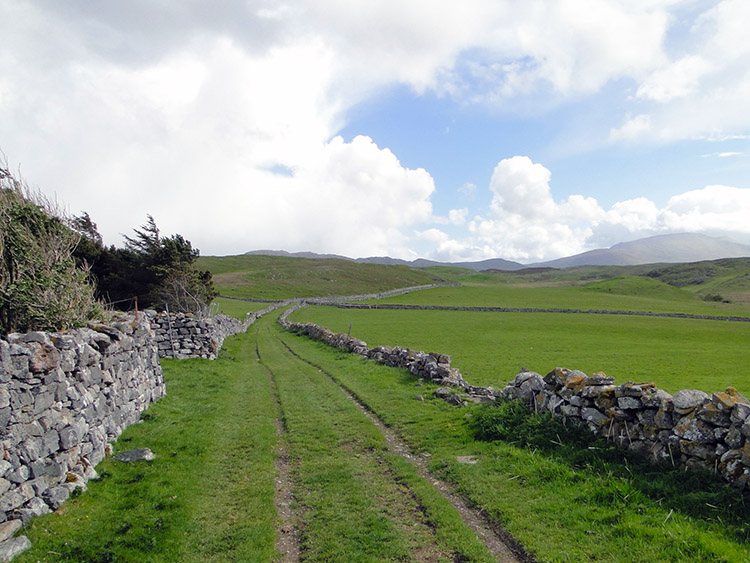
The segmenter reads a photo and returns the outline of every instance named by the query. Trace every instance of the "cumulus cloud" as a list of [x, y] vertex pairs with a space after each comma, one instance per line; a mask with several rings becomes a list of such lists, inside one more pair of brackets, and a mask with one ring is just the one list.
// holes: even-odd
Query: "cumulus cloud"
[[713, 233], [735, 232], [739, 233], [750, 234], [750, 226], [747, 221], [750, 216], [750, 189], [745, 189], [719, 185], [711, 185], [699, 190], [694, 190], [672, 197], [660, 214], [659, 220], [665, 228], [674, 231], [699, 231]]
[[747, 63], [750, 52], [750, 37], [747, 33], [746, 23], [750, 18], [750, 4], [744, 0], [722, 0], [698, 16], [688, 30], [676, 57], [672, 59], [662, 57], [647, 76], [634, 76], [639, 83], [635, 97], [636, 101], [642, 102], [642, 113], [634, 118], [627, 116], [621, 126], [613, 128], [610, 138], [615, 141], [648, 139], [662, 141], [693, 139], [719, 140], [746, 136], [750, 126], [750, 67]]
[[699, 232], [716, 236], [750, 237], [750, 189], [724, 186], [709, 186], [672, 197], [662, 209], [645, 196], [615, 203], [606, 210], [593, 198], [575, 194], [562, 201], [555, 201], [550, 190], [551, 173], [548, 169], [523, 155], [499, 161], [488, 187], [492, 197], [489, 217], [478, 216], [468, 223], [468, 233], [461, 237], [452, 237], [441, 231], [429, 232], [430, 240], [436, 243], [433, 257], [455, 261], [499, 257], [526, 262], [541, 261], [579, 253], [591, 249], [612, 246], [618, 242], [659, 234], [683, 232]]
[[[216, 244], [231, 242], [233, 252], [242, 252], [252, 248], [280, 248], [292, 251], [311, 250], [343, 254], [354, 257], [389, 255], [406, 258], [416, 257], [407, 245], [412, 227], [429, 222], [432, 215], [431, 195], [435, 188], [432, 177], [422, 169], [411, 170], [403, 167], [391, 151], [377, 147], [369, 137], [357, 137], [349, 143], [336, 136], [329, 142], [319, 146], [312, 156], [294, 167], [294, 177], [248, 169], [243, 190], [235, 190], [213, 208], [209, 206], [200, 207], [196, 215], [195, 233], [200, 240], [212, 241]], [[195, 205], [186, 205], [182, 211], [187, 213]], [[199, 224], [199, 214], [205, 217]]]

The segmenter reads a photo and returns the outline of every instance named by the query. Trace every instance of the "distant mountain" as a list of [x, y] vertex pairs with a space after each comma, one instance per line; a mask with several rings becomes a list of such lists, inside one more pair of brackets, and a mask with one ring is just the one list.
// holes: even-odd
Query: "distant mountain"
[[597, 249], [572, 256], [530, 265], [536, 267], [568, 268], [578, 266], [610, 266], [619, 266], [658, 263], [682, 263], [727, 258], [750, 257], [750, 246], [695, 233], [682, 233], [678, 234], [659, 235], [617, 244], [608, 249]]
[[360, 258], [355, 261], [362, 263], [370, 263], [386, 265], [405, 265], [411, 267], [421, 268], [439, 266], [443, 266], [469, 269], [479, 271], [490, 269], [506, 270], [507, 271], [523, 269], [525, 266], [519, 263], [498, 258], [474, 262], [455, 262], [453, 263], [436, 261], [424, 259], [417, 259], [413, 261], [408, 261], [386, 257], [370, 257], [368, 258]]
[[508, 270], [517, 270], [526, 267], [519, 263], [498, 258], [475, 262], [464, 262], [452, 263], [435, 261], [424, 259], [418, 259], [410, 261], [388, 257], [371, 257], [354, 259], [334, 254], [320, 254], [312, 252], [290, 252], [278, 250], [256, 250], [247, 252], [244, 255], [259, 255], [319, 259], [341, 259], [361, 263], [385, 265], [400, 265], [419, 268], [438, 266], [445, 266], [470, 269], [477, 271], [489, 269]]
[[316, 259], [338, 259], [372, 264], [389, 265], [401, 265], [419, 268], [438, 266], [444, 266], [470, 269], [475, 271], [492, 270], [514, 271], [530, 268], [554, 268], [561, 269], [579, 266], [622, 266], [659, 263], [684, 263], [727, 258], [750, 257], [750, 246], [695, 233], [659, 235], [614, 245], [610, 248], [593, 250], [572, 256], [549, 261], [526, 265], [499, 258], [473, 262], [441, 262], [424, 259], [409, 261], [388, 257], [373, 257], [353, 259], [341, 255], [306, 252], [289, 253], [285, 251], [261, 250], [247, 252], [248, 255], [263, 255], [293, 257]]
[[246, 252], [245, 255], [259, 255], [270, 256], [289, 257], [315, 259], [338, 259], [351, 261], [352, 259], [344, 256], [333, 254], [319, 254], [312, 252], [296, 252], [292, 253], [281, 250], [257, 250]]

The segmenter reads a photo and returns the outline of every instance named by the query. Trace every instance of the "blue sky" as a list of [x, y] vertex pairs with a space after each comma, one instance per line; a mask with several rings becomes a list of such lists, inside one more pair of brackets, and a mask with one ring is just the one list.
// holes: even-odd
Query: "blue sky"
[[193, 0], [134, 1], [93, 7], [83, 0], [0, 0], [0, 31], [5, 39], [0, 65], [0, 148], [29, 184], [54, 197], [72, 213], [89, 212], [108, 243], [116, 244], [151, 213], [164, 233], [181, 233], [206, 255], [225, 255], [263, 248], [334, 253], [356, 257], [378, 255], [458, 261], [498, 257], [526, 262], [551, 259], [650, 235], [691, 231], [750, 243], [750, 33], [750, 4], [745, 0], [466, 0], [460, 4], [439, 1], [237, 0], [216, 5]]

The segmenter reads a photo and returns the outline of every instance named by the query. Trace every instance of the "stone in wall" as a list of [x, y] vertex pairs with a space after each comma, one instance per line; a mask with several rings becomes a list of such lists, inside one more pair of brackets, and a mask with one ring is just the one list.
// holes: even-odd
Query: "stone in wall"
[[270, 311], [287, 304], [289, 302], [280, 302], [271, 305], [260, 311], [248, 314], [244, 320], [237, 319], [226, 315], [202, 318], [189, 313], [159, 313], [150, 310], [145, 313], [150, 322], [158, 350], [159, 357], [182, 359], [193, 358], [216, 359], [225, 339], [230, 336], [243, 332], [259, 318]]

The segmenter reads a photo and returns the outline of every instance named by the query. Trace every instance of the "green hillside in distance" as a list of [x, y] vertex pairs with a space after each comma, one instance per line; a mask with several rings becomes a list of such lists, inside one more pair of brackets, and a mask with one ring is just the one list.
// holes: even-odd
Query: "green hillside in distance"
[[487, 270], [479, 272], [455, 268], [429, 268], [433, 273], [465, 285], [504, 285], [518, 287], [580, 286], [617, 278], [630, 279], [625, 286], [623, 282], [614, 282], [614, 285], [604, 286], [607, 292], [637, 294], [642, 291], [651, 295], [657, 286], [637, 284], [633, 277], [655, 280], [674, 287], [682, 289], [700, 299], [750, 306], [750, 258], [731, 258], [679, 264], [652, 264], [629, 266], [582, 266], [560, 269], [546, 267], [530, 268], [514, 271]]
[[696, 298], [693, 293], [658, 280], [643, 276], [625, 275], [586, 284], [581, 287], [587, 291], [623, 295], [628, 295], [662, 299], [672, 301], [692, 301]]
[[335, 259], [315, 259], [254, 255], [239, 255], [222, 257], [205, 256], [198, 259], [197, 264], [199, 268], [208, 270], [212, 273], [215, 286], [222, 296], [262, 299], [284, 299], [296, 297], [309, 297], [374, 293], [399, 288], [445, 282], [445, 278], [433, 272], [405, 266], [389, 266], [373, 264], [361, 264], [351, 261]]
[[713, 296], [721, 296], [733, 302], [750, 305], [750, 258], [734, 258], [664, 266], [653, 269], [645, 274], [648, 276], [674, 286], [684, 288], [706, 298]]

